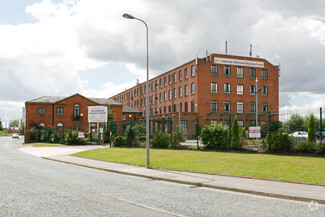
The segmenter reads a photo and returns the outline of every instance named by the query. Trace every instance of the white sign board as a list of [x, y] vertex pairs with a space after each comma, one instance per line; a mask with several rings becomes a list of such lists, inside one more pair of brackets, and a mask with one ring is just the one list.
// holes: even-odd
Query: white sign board
[[105, 106], [88, 106], [88, 122], [107, 122], [107, 107]]
[[215, 57], [214, 59], [214, 63], [218, 64], [231, 65], [244, 66], [251, 67], [255, 67], [264, 68], [264, 62], [258, 61], [252, 61], [236, 59], [222, 58]]
[[252, 138], [259, 138], [261, 137], [260, 128], [261, 127], [249, 127], [249, 137]]
[[84, 133], [83, 132], [79, 132], [78, 134], [78, 138], [84, 138]]

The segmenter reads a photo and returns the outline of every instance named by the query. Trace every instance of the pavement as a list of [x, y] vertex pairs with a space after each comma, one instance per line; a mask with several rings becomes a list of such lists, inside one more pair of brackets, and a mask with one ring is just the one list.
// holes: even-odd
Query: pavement
[[110, 172], [147, 178], [155, 180], [159, 180], [202, 187], [218, 189], [252, 194], [286, 199], [309, 202], [313, 201], [321, 204], [325, 204], [325, 185], [317, 185], [277, 181], [222, 175], [215, 175], [196, 173], [173, 171], [158, 169], [154, 169], [136, 166], [96, 160], [89, 159], [71, 156], [71, 154], [86, 150], [102, 148], [109, 148], [106, 146], [68, 146], [46, 147], [35, 147], [28, 145], [23, 145], [18, 148], [19, 151], [46, 159], [80, 166]]

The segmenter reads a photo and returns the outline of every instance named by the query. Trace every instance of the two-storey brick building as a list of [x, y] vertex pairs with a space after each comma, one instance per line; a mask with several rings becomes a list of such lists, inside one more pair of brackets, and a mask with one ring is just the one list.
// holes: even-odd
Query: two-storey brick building
[[[35, 127], [43, 127], [47, 128], [54, 127], [72, 127], [76, 129], [83, 129], [87, 131], [89, 130], [90, 123], [88, 123], [88, 106], [107, 106], [113, 114], [113, 121], [119, 121], [126, 120], [133, 121], [137, 119], [137, 115], [142, 114], [138, 110], [131, 108], [113, 100], [102, 98], [88, 98], [78, 94], [74, 94], [74, 95], [67, 97], [44, 96], [39, 98], [28, 101], [25, 103], [26, 111], [26, 130], [29, 130]], [[91, 123], [95, 125], [97, 123]]]
[[[200, 124], [203, 125], [213, 122], [220, 122], [225, 123], [231, 119], [227, 120], [228, 114], [237, 114], [239, 120], [239, 124], [243, 126], [251, 126], [255, 125], [256, 102], [256, 92], [258, 95], [258, 112], [260, 117], [259, 121], [269, 121], [262, 115], [267, 113], [271, 114], [278, 114], [279, 110], [279, 77], [278, 66], [273, 65], [265, 59], [257, 58], [217, 54], [213, 54], [204, 58], [197, 58], [186, 63], [149, 80], [150, 119], [157, 119], [173, 117], [178, 117], [179, 113], [183, 117], [200, 117]], [[109, 98], [141, 111], [142, 115], [139, 119], [145, 119], [146, 81]], [[258, 88], [262, 91], [257, 93], [256, 89], [256, 80], [258, 80]], [[272, 120], [279, 119], [274, 115]]]

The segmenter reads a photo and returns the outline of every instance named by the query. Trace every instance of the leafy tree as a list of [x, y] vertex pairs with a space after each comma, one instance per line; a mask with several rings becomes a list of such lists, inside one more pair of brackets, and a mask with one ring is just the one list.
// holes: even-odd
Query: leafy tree
[[306, 131], [307, 129], [305, 127], [304, 123], [304, 119], [300, 116], [296, 114], [294, 115], [292, 115], [289, 121], [288, 121], [283, 124], [283, 130], [288, 133], [291, 133], [297, 131]]
[[9, 127], [19, 127], [19, 120], [11, 120], [9, 123]]
[[314, 142], [316, 139], [316, 122], [313, 114], [311, 114], [309, 120], [308, 132], [308, 136], [307, 141], [309, 144]]
[[240, 146], [240, 141], [239, 128], [237, 115], [236, 114], [234, 118], [233, 125], [231, 135], [231, 149], [239, 149], [241, 145]]
[[22, 121], [20, 125], [19, 132], [20, 134], [24, 134], [25, 130], [25, 126], [23, 122]]

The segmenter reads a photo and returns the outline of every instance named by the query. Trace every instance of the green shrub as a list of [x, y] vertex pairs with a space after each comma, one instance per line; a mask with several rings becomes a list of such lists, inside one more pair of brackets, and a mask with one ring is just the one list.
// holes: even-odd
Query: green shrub
[[138, 134], [137, 129], [133, 127], [130, 125], [128, 125], [126, 129], [125, 134], [126, 144], [132, 146], [136, 146], [140, 143], [138, 143], [137, 134]]
[[138, 139], [140, 142], [145, 142], [146, 140], [146, 136], [139, 136]]
[[271, 152], [279, 153], [286, 152], [290, 152], [292, 148], [293, 141], [293, 137], [292, 137], [287, 134], [283, 134], [283, 131], [281, 130], [277, 131], [279, 132], [275, 132], [270, 135], [269, 133], [266, 138], [267, 146], [267, 150]]
[[241, 144], [239, 132], [239, 128], [237, 115], [236, 114], [234, 118], [233, 125], [231, 135], [231, 146], [230, 144], [231, 149], [239, 149], [241, 148]]
[[124, 146], [126, 144], [126, 140], [125, 137], [121, 136], [117, 136], [114, 141], [114, 146], [117, 147]]
[[79, 131], [77, 130], [70, 131], [72, 130], [70, 130], [65, 136], [65, 142], [66, 140], [67, 144], [76, 145], [81, 144], [85, 144], [85, 139], [83, 138], [78, 138], [78, 135]]
[[219, 123], [209, 126], [209, 125], [204, 127], [201, 131], [200, 138], [203, 144], [204, 144], [204, 148], [210, 149], [214, 149], [218, 150], [227, 148], [229, 143], [229, 127], [227, 126], [223, 126], [223, 125]]
[[245, 127], [242, 128], [241, 137], [243, 138], [247, 138], [247, 134], [246, 129]]
[[314, 154], [315, 152], [315, 145], [314, 143], [310, 143], [306, 141], [298, 143], [297, 143], [294, 148], [294, 150], [296, 153], [309, 154]]
[[58, 143], [60, 140], [60, 138], [57, 132], [58, 131], [54, 131], [52, 135], [51, 133], [50, 142], [53, 143]]
[[315, 154], [318, 155], [325, 155], [325, 143], [322, 142], [318, 144], [315, 146]]
[[156, 131], [152, 139], [151, 143], [152, 147], [157, 148], [168, 148], [170, 140], [170, 135], [166, 133], [161, 132], [163, 131], [157, 130], [159, 131]]
[[316, 122], [313, 114], [311, 114], [309, 119], [308, 130], [308, 136], [307, 141], [308, 143], [312, 143], [316, 141]]
[[181, 142], [185, 142], [187, 138], [187, 134], [184, 132], [180, 130], [178, 129], [180, 128], [176, 128], [176, 130], [172, 135], [171, 147], [174, 148], [179, 147]]
[[32, 141], [38, 141], [38, 130], [34, 129], [31, 129], [29, 132], [29, 139]]

